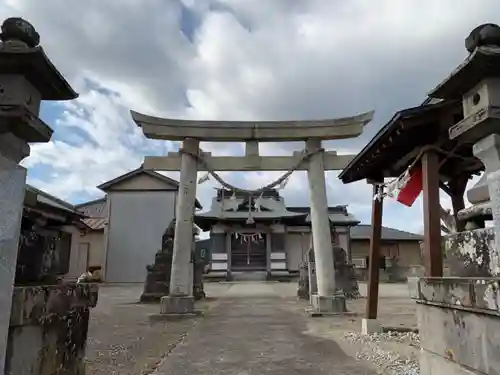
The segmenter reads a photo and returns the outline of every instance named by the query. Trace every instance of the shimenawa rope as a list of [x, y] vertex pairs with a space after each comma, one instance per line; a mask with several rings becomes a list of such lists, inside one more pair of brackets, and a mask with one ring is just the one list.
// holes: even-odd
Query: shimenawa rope
[[199, 163], [203, 165], [209, 174], [218, 182], [224, 187], [229, 190], [236, 192], [242, 192], [250, 194], [259, 194], [266, 190], [271, 189], [278, 185], [282, 184], [284, 182], [290, 177], [292, 173], [296, 171], [303, 162], [309, 159], [316, 154], [326, 151], [322, 148], [309, 152], [306, 150], [303, 151], [303, 154], [299, 161], [291, 168], [281, 176], [273, 182], [262, 187], [254, 190], [238, 188], [231, 184], [223, 180], [217, 172], [210, 166], [208, 161], [203, 157], [203, 154], [195, 154], [191, 152], [185, 150], [181, 148], [179, 149], [179, 153], [188, 155], [196, 159]]

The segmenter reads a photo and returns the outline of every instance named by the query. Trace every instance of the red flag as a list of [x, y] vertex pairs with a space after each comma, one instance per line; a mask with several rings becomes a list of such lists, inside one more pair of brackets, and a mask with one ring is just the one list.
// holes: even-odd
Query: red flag
[[406, 181], [401, 181], [402, 185], [399, 189], [399, 192], [396, 196], [396, 200], [401, 203], [409, 207], [411, 207], [420, 194], [423, 188], [423, 181], [422, 170], [421, 166], [413, 168], [409, 173], [410, 174], [406, 177]]

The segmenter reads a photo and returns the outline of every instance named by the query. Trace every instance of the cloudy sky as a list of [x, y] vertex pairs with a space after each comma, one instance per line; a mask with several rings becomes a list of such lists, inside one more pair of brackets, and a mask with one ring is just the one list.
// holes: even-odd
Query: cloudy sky
[[[149, 114], [177, 118], [217, 120], [254, 120], [317, 119], [347, 116], [374, 109], [375, 117], [362, 136], [352, 140], [328, 142], [327, 147], [342, 153], [356, 153], [397, 110], [420, 104], [428, 92], [466, 57], [464, 39], [476, 25], [487, 22], [500, 23], [500, 2], [496, 0], [348, 0], [36, 0], [2, 0], [0, 17], [20, 16], [32, 22], [41, 35], [41, 42], [50, 58], [80, 94], [79, 99], [63, 103], [44, 103], [41, 117], [56, 130], [51, 142], [32, 146], [31, 156], [22, 163], [29, 169], [28, 182], [75, 204], [102, 196], [97, 185], [138, 167], [146, 155], [161, 155], [178, 148], [178, 143], [147, 140], [130, 119], [129, 109]], [[329, 205], [344, 204], [364, 223], [370, 219], [370, 187], [363, 182], [343, 186], [337, 177], [338, 172], [329, 172], [327, 176]], [[416, 232], [422, 230], [421, 201], [410, 208], [389, 201], [384, 205], [384, 225]], [[303, 173], [295, 173], [283, 194], [289, 205], [308, 205], [307, 179]], [[273, 181], [280, 173], [226, 173], [226, 178], [240, 187], [255, 188]], [[243, 144], [202, 144], [203, 149], [219, 155], [243, 155]], [[261, 148], [263, 154], [288, 154], [301, 148], [302, 144], [265, 144]], [[216, 183], [199, 185], [198, 196], [207, 209]]]

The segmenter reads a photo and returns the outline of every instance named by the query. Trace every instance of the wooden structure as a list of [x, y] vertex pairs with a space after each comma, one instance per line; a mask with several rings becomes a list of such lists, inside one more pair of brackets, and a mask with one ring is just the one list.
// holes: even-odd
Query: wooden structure
[[[397, 178], [415, 163], [416, 167], [421, 166], [423, 175], [424, 261], [427, 276], [440, 277], [443, 271], [441, 244], [439, 189], [444, 190], [452, 199], [454, 215], [464, 207], [464, 194], [466, 185], [470, 176], [478, 173], [484, 168], [482, 163], [472, 155], [471, 144], [461, 143], [449, 139], [448, 129], [463, 118], [462, 103], [457, 100], [447, 100], [441, 101], [429, 99], [420, 106], [399, 111], [393, 117], [338, 176], [345, 184], [366, 179], [368, 183], [374, 184], [374, 198], [376, 193], [376, 184], [382, 182], [387, 178]], [[381, 228], [383, 199], [372, 199], [372, 232], [371, 236], [367, 306], [366, 319], [376, 319], [377, 311]], [[458, 231], [461, 227], [461, 223], [457, 222]]]

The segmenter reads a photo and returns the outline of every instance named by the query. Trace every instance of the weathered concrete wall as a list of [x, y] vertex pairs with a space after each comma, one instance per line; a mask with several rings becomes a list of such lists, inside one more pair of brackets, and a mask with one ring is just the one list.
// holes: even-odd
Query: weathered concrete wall
[[6, 375], [85, 375], [84, 362], [90, 308], [96, 306], [98, 290], [95, 284], [64, 285], [25, 287], [15, 287], [12, 303], [6, 361]]
[[419, 302], [417, 311], [421, 345], [421, 375], [454, 374], [477, 374], [500, 375], [500, 298], [499, 279], [471, 278], [424, 278], [419, 280], [414, 296]]

